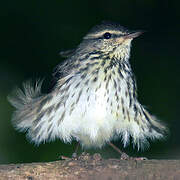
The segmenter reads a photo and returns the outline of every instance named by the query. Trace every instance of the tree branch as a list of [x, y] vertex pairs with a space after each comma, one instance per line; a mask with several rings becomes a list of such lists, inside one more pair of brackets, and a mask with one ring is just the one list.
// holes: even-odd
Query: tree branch
[[131, 180], [135, 179], [142, 180], [156, 180], [154, 179], [163, 180], [176, 180], [180, 179], [180, 160], [149, 160], [141, 161], [133, 160], [107, 159], [102, 159], [99, 154], [94, 154], [92, 157], [88, 154], [83, 154], [77, 158], [45, 163], [40, 163], [18, 164], [0, 165], [0, 179], [4, 179], [25, 180], [23, 179], [32, 180], [42, 180], [49, 179], [57, 180], [55, 179], [62, 180], [77, 180], [81, 179], [86, 180], [117, 180], [122, 179], [120, 180], [127, 179], [125, 180], [131, 179]]

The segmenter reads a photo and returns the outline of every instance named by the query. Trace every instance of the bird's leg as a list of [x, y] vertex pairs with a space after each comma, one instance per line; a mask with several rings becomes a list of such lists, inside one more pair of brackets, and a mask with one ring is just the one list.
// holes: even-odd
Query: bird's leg
[[147, 158], [145, 157], [131, 157], [122, 151], [120, 149], [110, 142], [109, 141], [109, 145], [120, 154], [121, 154], [121, 159], [124, 160], [132, 159], [135, 160], [147, 160]]
[[120, 154], [121, 154], [121, 159], [129, 159], [129, 156], [127, 154], [120, 150], [120, 149], [110, 142], [109, 141], [109, 145], [116, 151]]
[[[78, 149], [80, 145], [80, 144], [81, 143], [77, 142], [74, 153], [72, 154], [72, 158], [77, 158], [77, 155]], [[63, 160], [70, 160], [71, 158], [65, 156], [61, 156], [59, 157]]]
[[72, 158], [76, 158], [77, 156], [77, 154], [80, 144], [81, 143], [77, 142], [75, 150], [73, 154], [72, 153]]

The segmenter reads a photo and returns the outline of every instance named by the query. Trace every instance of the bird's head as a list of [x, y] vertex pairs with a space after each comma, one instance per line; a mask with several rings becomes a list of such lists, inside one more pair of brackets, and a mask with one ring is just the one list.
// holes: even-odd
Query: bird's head
[[143, 33], [142, 31], [131, 31], [127, 29], [116, 23], [108, 22], [103, 22], [103, 23], [92, 28], [89, 32], [83, 39], [82, 43], [80, 44], [79, 48], [86, 53], [96, 52], [100, 52], [111, 57], [114, 57], [119, 59], [123, 59], [123, 57], [129, 56], [131, 42], [133, 38], [137, 37]]

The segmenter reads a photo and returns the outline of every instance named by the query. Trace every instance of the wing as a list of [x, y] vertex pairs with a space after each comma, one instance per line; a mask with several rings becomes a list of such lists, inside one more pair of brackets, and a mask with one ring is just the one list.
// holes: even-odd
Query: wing
[[57, 83], [58, 80], [63, 78], [71, 73], [74, 69], [76, 67], [75, 64], [76, 57], [74, 56], [73, 56], [75, 52], [75, 49], [72, 50], [62, 51], [61, 50], [60, 54], [62, 57], [66, 57], [67, 59], [64, 61], [58, 64], [53, 70], [52, 77], [52, 81], [51, 79], [50, 85], [48, 89], [48, 93], [52, 91], [55, 87]]

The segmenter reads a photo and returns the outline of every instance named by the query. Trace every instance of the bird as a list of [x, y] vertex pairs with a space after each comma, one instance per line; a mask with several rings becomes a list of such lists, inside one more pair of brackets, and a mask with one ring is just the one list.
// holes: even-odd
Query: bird
[[52, 81], [47, 93], [42, 93], [43, 80], [29, 81], [23, 83], [23, 88], [16, 88], [8, 97], [9, 102], [16, 108], [12, 116], [12, 123], [16, 130], [22, 132], [26, 132], [27, 138], [36, 145], [57, 139], [59, 139], [65, 143], [70, 143], [74, 140], [78, 142], [83, 149], [96, 148], [103, 148], [107, 143], [123, 155], [122, 151], [113, 144], [112, 141], [121, 140], [123, 147], [127, 147], [132, 140], [133, 148], [137, 148], [138, 151], [147, 149], [150, 145], [150, 140], [161, 139], [165, 138], [168, 130], [167, 126], [152, 115], [145, 108], [138, 100], [136, 80], [129, 61], [130, 57], [131, 43], [133, 39], [144, 33], [140, 30], [133, 31], [122, 26], [118, 23], [108, 21], [104, 21], [93, 27], [83, 38], [80, 44], [75, 49], [66, 51], [59, 53], [66, 59], [54, 68], [52, 75]]

